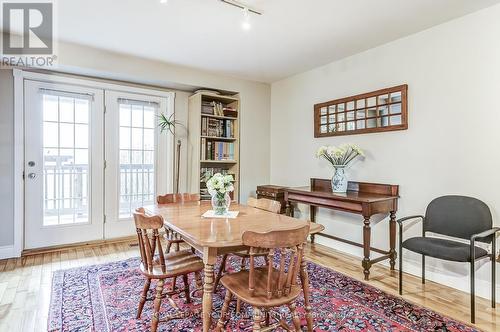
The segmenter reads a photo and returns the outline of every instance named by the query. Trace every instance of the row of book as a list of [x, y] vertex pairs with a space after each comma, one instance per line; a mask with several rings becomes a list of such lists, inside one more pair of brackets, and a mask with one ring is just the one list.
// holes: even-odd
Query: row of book
[[[210, 200], [211, 198], [211, 197], [210, 193], [209, 193], [207, 188], [200, 188], [200, 199], [203, 200]], [[233, 201], [234, 198], [234, 192], [230, 192], [229, 195]]]
[[200, 180], [201, 182], [205, 182], [213, 176], [214, 174], [219, 173], [223, 175], [233, 175], [233, 180], [234, 178], [234, 174], [230, 173], [229, 169], [228, 168], [214, 167], [202, 167], [200, 170]]
[[205, 101], [203, 101], [202, 104], [201, 113], [203, 114], [221, 116], [233, 117], [237, 117], [237, 110], [234, 108], [220, 102], [211, 101], [213, 102]]
[[231, 161], [235, 159], [234, 148], [234, 143], [215, 141], [205, 139], [207, 138], [202, 138], [201, 143], [201, 159], [204, 160], [231, 160]]
[[234, 138], [234, 120], [223, 120], [211, 118], [202, 117], [201, 130], [201, 136], [221, 137], [230, 138]]

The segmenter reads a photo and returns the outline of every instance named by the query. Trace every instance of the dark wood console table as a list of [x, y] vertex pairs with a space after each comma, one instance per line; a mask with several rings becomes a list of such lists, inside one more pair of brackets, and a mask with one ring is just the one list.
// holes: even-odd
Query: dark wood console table
[[[325, 237], [360, 247], [364, 249], [364, 256], [362, 263], [365, 281], [369, 279], [370, 269], [373, 264], [384, 260], [389, 259], [391, 270], [394, 270], [397, 254], [395, 250], [396, 234], [396, 213], [398, 204], [399, 186], [395, 185], [353, 182], [348, 182], [348, 191], [344, 194], [332, 193], [331, 185], [331, 181], [326, 179], [316, 179], [312, 178], [310, 187], [288, 188], [282, 188], [285, 192], [285, 199], [287, 206], [287, 214], [293, 217], [293, 207], [292, 203], [300, 203], [310, 205], [310, 218], [311, 222], [316, 222], [316, 216], [317, 208], [319, 207], [353, 213], [363, 216], [363, 244], [322, 233], [315, 234]], [[389, 233], [390, 237], [389, 246], [389, 251], [371, 247], [371, 232], [370, 219], [372, 215], [388, 213], [390, 217], [389, 226]], [[374, 259], [369, 258], [371, 250], [383, 255]], [[314, 243], [316, 237], [311, 234], [311, 242]]]

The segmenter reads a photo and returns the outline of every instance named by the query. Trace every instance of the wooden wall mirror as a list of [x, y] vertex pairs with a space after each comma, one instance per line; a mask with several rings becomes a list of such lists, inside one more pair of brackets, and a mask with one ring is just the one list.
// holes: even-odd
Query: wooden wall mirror
[[314, 137], [322, 137], [346, 135], [387, 131], [404, 130], [408, 128], [407, 104], [407, 85], [402, 85], [394, 87], [318, 104], [314, 105]]

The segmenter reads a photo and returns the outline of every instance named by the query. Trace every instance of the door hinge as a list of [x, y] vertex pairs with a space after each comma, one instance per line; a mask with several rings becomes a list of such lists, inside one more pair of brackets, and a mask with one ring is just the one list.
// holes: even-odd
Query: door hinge
[[103, 215], [103, 223], [106, 223], [106, 215]]
[[25, 171], [23, 171], [22, 174], [22, 179], [25, 180]]
[[104, 168], [105, 170], [107, 166], [107, 162], [105, 159], [104, 164]]
[[106, 114], [107, 110], [106, 104], [105, 106], [104, 104], [103, 111], [104, 109], [104, 114]]

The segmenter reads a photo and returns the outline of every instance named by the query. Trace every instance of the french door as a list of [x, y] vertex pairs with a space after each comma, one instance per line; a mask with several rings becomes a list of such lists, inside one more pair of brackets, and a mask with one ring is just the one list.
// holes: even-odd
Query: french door
[[135, 208], [154, 203], [156, 194], [171, 191], [173, 158], [172, 138], [159, 132], [156, 125], [159, 113], [169, 113], [167, 98], [141, 94], [136, 94], [64, 84], [57, 84], [26, 80], [25, 87], [25, 249], [37, 248], [133, 235], [135, 231], [132, 215]]
[[138, 207], [154, 204], [158, 193], [165, 193], [172, 190], [173, 159], [172, 142], [168, 135], [160, 133], [156, 124], [160, 112], [167, 109], [167, 98], [121, 92], [107, 91], [105, 99], [106, 107], [106, 141], [105, 154], [106, 158], [105, 185], [106, 190], [105, 211], [105, 237], [121, 237], [135, 233], [135, 226], [131, 221], [133, 212]]
[[58, 245], [93, 240], [102, 238], [103, 220], [104, 165], [103, 134], [103, 91], [101, 90], [30, 81], [25, 82], [25, 249]]

